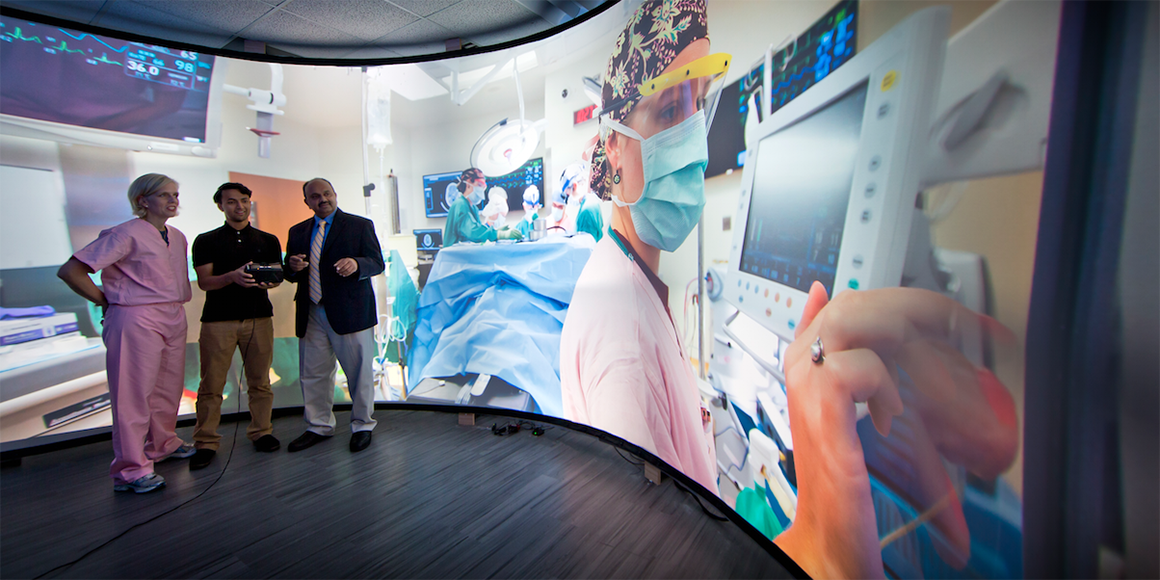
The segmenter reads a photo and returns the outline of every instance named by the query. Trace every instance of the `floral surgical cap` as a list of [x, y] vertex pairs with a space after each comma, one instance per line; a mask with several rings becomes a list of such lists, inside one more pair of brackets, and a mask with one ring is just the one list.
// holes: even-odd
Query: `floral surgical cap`
[[[645, 81], [660, 75], [676, 58], [681, 51], [696, 40], [708, 37], [705, 0], [646, 0], [636, 11], [618, 37], [604, 76], [602, 99], [604, 105], [622, 103], [600, 113], [618, 122], [623, 121], [642, 98], [636, 89]], [[597, 145], [592, 159], [591, 190], [604, 198], [608, 198], [611, 188], [611, 177], [605, 153], [604, 144], [601, 140]]]

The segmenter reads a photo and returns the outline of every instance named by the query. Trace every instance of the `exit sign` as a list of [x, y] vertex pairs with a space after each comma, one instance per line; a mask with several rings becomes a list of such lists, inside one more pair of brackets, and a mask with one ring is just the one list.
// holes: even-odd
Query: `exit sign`
[[585, 122], [593, 119], [593, 114], [596, 109], [596, 105], [591, 105], [580, 110], [574, 112], [574, 125], [578, 125]]

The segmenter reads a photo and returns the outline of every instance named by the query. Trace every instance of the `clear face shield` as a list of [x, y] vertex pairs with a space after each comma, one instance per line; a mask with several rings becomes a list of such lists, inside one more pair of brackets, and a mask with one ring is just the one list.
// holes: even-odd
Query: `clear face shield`
[[[606, 138], [610, 129], [642, 141], [678, 125], [703, 111], [706, 133], [711, 125], [732, 56], [725, 53], [716, 53], [701, 58], [678, 69], [645, 81], [637, 89], [642, 98], [622, 123], [605, 116], [601, 117], [602, 138]], [[609, 103], [606, 109], [614, 109], [627, 102], [627, 98]]]

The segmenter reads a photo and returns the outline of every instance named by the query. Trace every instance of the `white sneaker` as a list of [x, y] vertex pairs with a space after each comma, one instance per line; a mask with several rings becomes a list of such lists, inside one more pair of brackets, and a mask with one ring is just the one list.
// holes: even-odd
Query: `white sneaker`
[[155, 463], [166, 461], [170, 459], [185, 459], [193, 456], [197, 450], [193, 445], [183, 443], [183, 444], [172, 452], [161, 458], [155, 461]]
[[151, 473], [137, 479], [130, 483], [122, 484], [114, 484], [114, 492], [133, 492], [138, 494], [145, 493], [156, 490], [165, 485], [165, 481], [163, 477], [155, 473]]

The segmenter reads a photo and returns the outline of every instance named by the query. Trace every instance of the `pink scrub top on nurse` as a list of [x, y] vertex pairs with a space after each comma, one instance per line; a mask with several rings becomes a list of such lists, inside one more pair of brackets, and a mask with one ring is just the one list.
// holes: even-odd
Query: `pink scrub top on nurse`
[[102, 289], [110, 305], [133, 306], [162, 303], [184, 303], [190, 301], [192, 295], [188, 272], [186, 252], [187, 244], [185, 236], [178, 229], [167, 225], [168, 245], [157, 229], [143, 219], [132, 219], [100, 233], [98, 239], [74, 254], [76, 258], [101, 274]]

